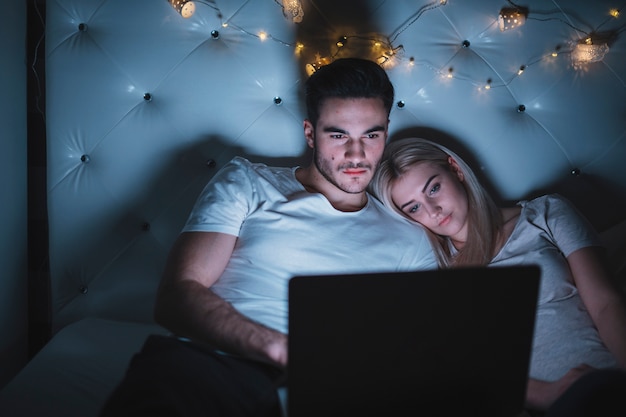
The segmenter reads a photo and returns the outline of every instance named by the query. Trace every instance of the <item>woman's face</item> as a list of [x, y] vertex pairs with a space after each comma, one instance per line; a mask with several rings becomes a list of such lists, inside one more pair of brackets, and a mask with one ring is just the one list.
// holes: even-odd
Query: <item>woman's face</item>
[[453, 159], [449, 158], [449, 167], [444, 167], [435, 163], [427, 161], [413, 166], [392, 184], [391, 195], [393, 203], [406, 215], [438, 235], [450, 237], [458, 249], [466, 241], [467, 235], [468, 203], [467, 193], [462, 183], [464, 176]]

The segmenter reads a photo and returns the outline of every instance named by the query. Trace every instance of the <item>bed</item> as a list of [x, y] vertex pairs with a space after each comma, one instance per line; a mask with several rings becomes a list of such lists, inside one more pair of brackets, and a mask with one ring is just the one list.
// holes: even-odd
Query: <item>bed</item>
[[[608, 54], [596, 62], [573, 65], [573, 50], [581, 34], [576, 28], [618, 30], [622, 22], [609, 16], [610, 2], [556, 2], [547, 20], [531, 12], [519, 31], [498, 29], [498, 13], [507, 2], [428, 2], [365, 1], [356, 11], [348, 2], [302, 1], [301, 13], [283, 6], [283, 2], [251, 0], [197, 2], [194, 15], [186, 19], [166, 0], [53, 0], [34, 2], [45, 22], [45, 74], [39, 60], [32, 70], [45, 82], [45, 146], [30, 151], [45, 155], [46, 165], [41, 200], [46, 202], [45, 223], [33, 233], [49, 247], [41, 264], [47, 264], [49, 312], [43, 304], [34, 327], [46, 325], [46, 340], [19, 373], [0, 392], [0, 416], [94, 417], [121, 377], [129, 361], [149, 334], [167, 334], [152, 318], [155, 291], [167, 253], [200, 190], [218, 169], [236, 154], [273, 165], [297, 165], [307, 156], [302, 131], [302, 82], [309, 71], [335, 57], [357, 55], [373, 58], [387, 68], [398, 93], [391, 117], [391, 138], [419, 134], [463, 150], [503, 203], [546, 192], [560, 192], [573, 201], [603, 235], [619, 285], [626, 289], [626, 127], [623, 116], [626, 112], [626, 43], [622, 34], [611, 41]], [[529, 1], [530, 11], [543, 11], [543, 1]]]

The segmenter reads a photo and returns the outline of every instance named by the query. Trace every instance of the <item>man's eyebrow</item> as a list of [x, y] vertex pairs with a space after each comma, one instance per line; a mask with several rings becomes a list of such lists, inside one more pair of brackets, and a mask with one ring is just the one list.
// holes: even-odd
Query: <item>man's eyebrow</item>
[[345, 134], [349, 133], [345, 130], [337, 127], [332, 126], [328, 126], [323, 129], [323, 132], [329, 133], [334, 132]]
[[379, 131], [384, 131], [385, 129], [386, 128], [382, 125], [377, 125], [379, 126], [375, 126], [367, 130], [365, 133], [369, 133]]
[[[349, 133], [344, 129], [332, 126], [328, 126], [328, 127], [323, 128], [323, 132], [329, 133], [334, 132], [345, 134]], [[381, 125], [377, 125], [365, 131], [366, 135], [368, 133], [380, 131], [384, 131], [385, 127]]]

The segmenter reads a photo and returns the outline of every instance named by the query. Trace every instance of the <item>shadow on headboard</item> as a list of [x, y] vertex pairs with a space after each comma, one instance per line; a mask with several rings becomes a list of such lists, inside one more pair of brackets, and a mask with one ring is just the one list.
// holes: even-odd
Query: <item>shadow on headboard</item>
[[[626, 220], [626, 196], [622, 195], [615, 191], [621, 189], [617, 187], [611, 187], [610, 181], [589, 174], [573, 173], [551, 181], [545, 186], [538, 188], [524, 196], [519, 196], [519, 200], [526, 199], [549, 193], [558, 193], [569, 199], [590, 222], [598, 232], [602, 232]], [[393, 134], [390, 140], [395, 140], [408, 137], [417, 137], [431, 140], [441, 144], [451, 149], [467, 162], [473, 169], [478, 178], [497, 203], [502, 206], [515, 204], [517, 202], [504, 199], [488, 176], [480, 169], [481, 165], [477, 156], [459, 139], [441, 130], [423, 126], [403, 129]]]
[[[171, 143], [170, 151], [165, 151], [162, 158], [156, 158], [147, 176], [142, 179], [134, 193], [127, 198], [115, 192], [107, 192], [106, 210], [91, 214], [91, 222], [99, 226], [88, 232], [62, 233], [64, 251], [59, 250], [55, 259], [52, 281], [53, 332], [86, 316], [114, 319], [132, 319], [143, 322], [152, 320], [153, 297], [169, 249], [180, 232], [199, 194], [215, 173], [235, 156], [243, 156], [254, 162], [263, 162], [270, 165], [291, 166], [301, 163], [306, 156], [270, 158], [253, 154], [225, 139], [217, 136], [197, 137], [183, 144]], [[76, 205], [81, 203], [81, 196], [77, 196]]]

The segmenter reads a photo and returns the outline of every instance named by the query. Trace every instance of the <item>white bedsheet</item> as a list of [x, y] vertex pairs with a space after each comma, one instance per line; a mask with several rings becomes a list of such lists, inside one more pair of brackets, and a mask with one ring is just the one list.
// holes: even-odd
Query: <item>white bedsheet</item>
[[95, 417], [114, 388], [122, 378], [129, 362], [135, 352], [139, 351], [148, 334], [167, 334], [166, 330], [154, 324], [125, 322], [91, 318], [87, 318], [72, 324], [59, 331], [51, 340], [0, 393], [0, 416], [15, 417]]

